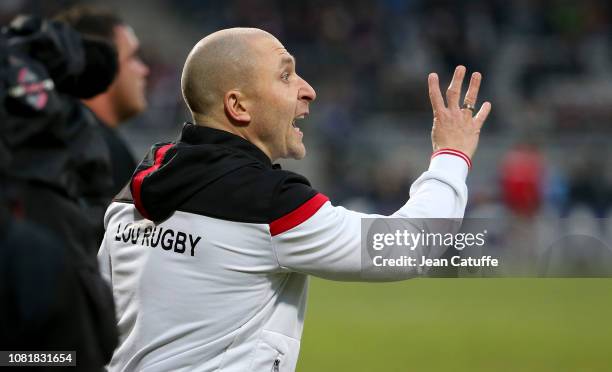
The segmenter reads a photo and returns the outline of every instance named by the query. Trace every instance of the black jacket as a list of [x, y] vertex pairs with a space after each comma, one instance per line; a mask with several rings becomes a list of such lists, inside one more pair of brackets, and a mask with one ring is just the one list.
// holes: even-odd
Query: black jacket
[[[186, 122], [179, 139], [176, 143], [161, 143], [154, 145], [149, 153], [138, 166], [130, 183], [130, 189], [121, 193], [116, 200], [133, 202], [142, 215], [156, 222], [162, 221], [178, 210], [236, 221], [266, 223], [282, 216], [295, 209], [317, 194], [305, 177], [292, 172], [280, 169], [279, 165], [273, 164], [266, 154], [253, 144], [240, 137], [225, 131]], [[231, 195], [231, 197], [219, 197], [219, 195]]]
[[98, 173], [106, 175], [104, 180], [99, 179], [96, 183], [84, 183], [80, 198], [80, 203], [86, 211], [87, 217], [95, 230], [96, 242], [96, 249], [100, 244], [104, 235], [103, 217], [106, 209], [114, 197], [129, 181], [136, 167], [136, 163], [129, 149], [123, 140], [114, 129], [108, 126], [103, 122], [92, 112], [84, 108], [92, 124], [92, 133], [95, 137], [95, 152], [99, 159], [104, 158], [106, 168]]
[[118, 340], [112, 295], [107, 285], [99, 275], [97, 264], [98, 237], [83, 201], [87, 197], [107, 192], [110, 178], [108, 153], [87, 111], [77, 99], [60, 97], [52, 115], [24, 120], [22, 131], [15, 125], [15, 132], [7, 130], [4, 139], [9, 146], [12, 158], [7, 172], [11, 177], [11, 182], [4, 176], [1, 184], [11, 190], [8, 203], [1, 199], [3, 205], [12, 204], [13, 217], [3, 224], [9, 226], [0, 237], [0, 252], [2, 256], [0, 301], [4, 308], [2, 350], [77, 350], [77, 371], [99, 371], [110, 359]]
[[128, 183], [137, 165], [135, 160], [129, 148], [123, 139], [118, 134], [116, 130], [108, 126], [97, 117], [97, 124], [98, 130], [107, 147], [109, 153], [111, 168], [111, 177], [112, 183], [109, 190], [108, 199], [108, 203]]

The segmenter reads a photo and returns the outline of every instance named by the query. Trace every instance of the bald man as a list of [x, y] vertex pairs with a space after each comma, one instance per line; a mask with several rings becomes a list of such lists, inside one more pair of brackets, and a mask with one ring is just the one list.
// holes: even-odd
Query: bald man
[[[124, 189], [108, 210], [105, 218], [106, 234], [98, 256], [102, 271], [113, 286], [121, 340], [109, 366], [109, 371], [294, 371], [297, 362], [306, 304], [308, 274], [335, 280], [364, 280], [361, 275], [360, 220], [380, 216], [363, 214], [332, 205], [326, 196], [316, 191], [303, 176], [281, 169], [272, 162], [281, 158], [303, 158], [306, 153], [298, 123], [308, 115], [310, 103], [317, 97], [313, 88], [296, 73], [296, 60], [273, 35], [257, 29], [238, 29], [221, 30], [202, 39], [189, 54], [182, 75], [183, 96], [193, 115], [193, 123], [186, 123], [178, 141], [154, 145], [135, 173], [128, 188]], [[393, 215], [399, 217], [463, 217], [467, 196], [465, 181], [481, 128], [491, 106], [486, 102], [476, 116], [472, 117], [481, 78], [480, 73], [473, 74], [462, 108], [458, 104], [465, 67], [457, 67], [444, 104], [436, 74], [429, 75], [430, 96], [434, 113], [432, 136], [434, 151], [430, 166], [411, 187], [410, 200]]]

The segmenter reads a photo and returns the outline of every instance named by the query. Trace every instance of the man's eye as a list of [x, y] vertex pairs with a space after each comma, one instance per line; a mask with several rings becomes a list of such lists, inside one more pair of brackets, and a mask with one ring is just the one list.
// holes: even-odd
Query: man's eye
[[283, 72], [281, 76], [282, 79], [286, 81], [290, 80], [289, 79], [290, 74], [287, 72]]

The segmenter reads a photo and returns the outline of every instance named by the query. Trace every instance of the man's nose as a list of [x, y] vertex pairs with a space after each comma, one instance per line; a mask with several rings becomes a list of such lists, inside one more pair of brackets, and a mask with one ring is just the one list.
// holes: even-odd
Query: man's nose
[[149, 67], [144, 61], [140, 60], [138, 61], [140, 66], [139, 67], [143, 76], [145, 76], [145, 77], [149, 75], [150, 69]]
[[302, 86], [299, 91], [299, 97], [297, 98], [309, 101], [314, 101], [316, 98], [316, 93], [313, 87], [307, 82], [303, 79], [301, 78], [302, 82]]

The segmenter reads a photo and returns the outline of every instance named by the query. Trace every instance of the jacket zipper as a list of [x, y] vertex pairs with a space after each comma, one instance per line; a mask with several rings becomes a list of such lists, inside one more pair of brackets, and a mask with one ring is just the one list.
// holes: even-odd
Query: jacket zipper
[[272, 368], [272, 372], [279, 372], [280, 368], [280, 359], [276, 358], [274, 362]]

